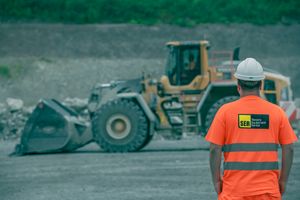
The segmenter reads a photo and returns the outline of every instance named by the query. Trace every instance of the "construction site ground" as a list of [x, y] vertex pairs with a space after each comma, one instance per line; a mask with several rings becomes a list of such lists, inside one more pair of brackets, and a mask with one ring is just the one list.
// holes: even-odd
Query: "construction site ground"
[[[79, 200], [83, 199], [88, 200], [127, 200], [140, 199], [171, 200], [178, 199], [182, 200], [211, 199], [217, 199], [211, 181], [208, 158], [209, 154], [208, 147], [210, 146], [199, 137], [193, 137], [180, 140], [164, 140], [158, 139], [151, 142], [148, 147], [140, 152], [132, 153], [120, 153], [112, 154], [102, 152], [97, 145], [93, 143], [72, 153], [67, 153], [34, 155], [19, 157], [9, 157], [17, 141], [10, 141], [0, 142], [0, 192], [1, 200], [51, 200], [55, 199], [72, 200]], [[298, 141], [295, 145], [295, 158], [284, 200], [300, 200], [300, 145]]]

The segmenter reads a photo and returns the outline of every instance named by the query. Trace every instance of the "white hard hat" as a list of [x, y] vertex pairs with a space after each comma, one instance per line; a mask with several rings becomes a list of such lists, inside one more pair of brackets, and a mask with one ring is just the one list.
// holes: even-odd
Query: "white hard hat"
[[247, 58], [241, 62], [238, 66], [236, 71], [234, 75], [235, 77], [235, 78], [246, 81], [259, 81], [264, 79], [265, 77], [262, 66], [260, 63], [253, 58]]

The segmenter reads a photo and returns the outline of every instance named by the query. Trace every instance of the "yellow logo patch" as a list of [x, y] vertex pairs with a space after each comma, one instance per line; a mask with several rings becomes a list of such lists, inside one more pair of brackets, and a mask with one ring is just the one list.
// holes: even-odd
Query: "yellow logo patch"
[[242, 128], [251, 128], [251, 115], [245, 115], [241, 114], [238, 116], [239, 120], [239, 127]]

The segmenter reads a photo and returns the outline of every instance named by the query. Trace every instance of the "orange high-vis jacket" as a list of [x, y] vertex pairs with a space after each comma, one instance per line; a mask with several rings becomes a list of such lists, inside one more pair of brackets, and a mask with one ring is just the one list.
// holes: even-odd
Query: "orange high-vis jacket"
[[278, 182], [279, 176], [278, 155], [277, 150], [279, 144], [290, 144], [296, 141], [297, 138], [283, 110], [278, 106], [256, 96], [246, 96], [236, 101], [223, 105], [218, 111], [206, 136], [206, 140], [212, 143], [223, 146], [224, 160], [223, 189], [221, 194], [228, 194], [234, 196], [246, 196], [263, 194], [267, 193], [276, 195], [280, 195]]

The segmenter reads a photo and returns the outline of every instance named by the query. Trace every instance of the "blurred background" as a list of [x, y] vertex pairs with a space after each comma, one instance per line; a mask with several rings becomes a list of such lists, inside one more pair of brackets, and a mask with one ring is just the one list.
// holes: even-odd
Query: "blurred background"
[[[116, 200], [149, 199], [171, 200], [176, 199], [216, 199], [209, 172], [208, 145], [200, 136], [179, 140], [168, 140], [155, 134], [153, 140], [146, 149], [139, 153], [117, 154], [107, 154], [102, 152], [97, 145], [92, 143], [73, 153], [35, 155], [20, 157], [7, 157], [13, 150], [23, 130], [24, 125], [40, 98], [54, 98], [80, 112], [81, 116], [88, 116], [86, 106], [90, 91], [96, 83], [106, 83], [113, 80], [137, 78], [142, 76], [143, 72], [158, 78], [164, 73], [167, 51], [165, 44], [172, 40], [208, 40], [211, 46], [210, 51], [233, 51], [236, 47], [240, 47], [240, 59], [253, 56], [265, 67], [278, 71], [284, 75], [290, 77], [295, 98], [300, 105], [300, 0], [0, 0], [0, 195], [1, 200], [21, 200], [83, 199], [87, 200], [102, 199]], [[295, 156], [293, 167], [284, 199], [299, 200], [300, 170], [299, 156]], [[295, 146], [295, 155], [299, 150], [299, 141]], [[43, 147], [47, 143], [40, 143]]]
[[[143, 72], [159, 77], [163, 74], [167, 51], [164, 44], [171, 40], [200, 40], [205, 39], [210, 41], [211, 49], [215, 51], [231, 50], [240, 46], [240, 58], [254, 57], [265, 66], [278, 71], [291, 78], [295, 98], [300, 96], [300, 24], [300, 0], [216, 0], [212, 1], [208, 0], [92, 0], [0, 0], [0, 109], [2, 114], [7, 111], [7, 104], [16, 109], [34, 106], [40, 98], [54, 98], [62, 101], [69, 98], [87, 99], [94, 84], [108, 82], [112, 80], [133, 78], [140, 77]], [[0, 130], [4, 130], [5, 126], [6, 121], [0, 123]]]

